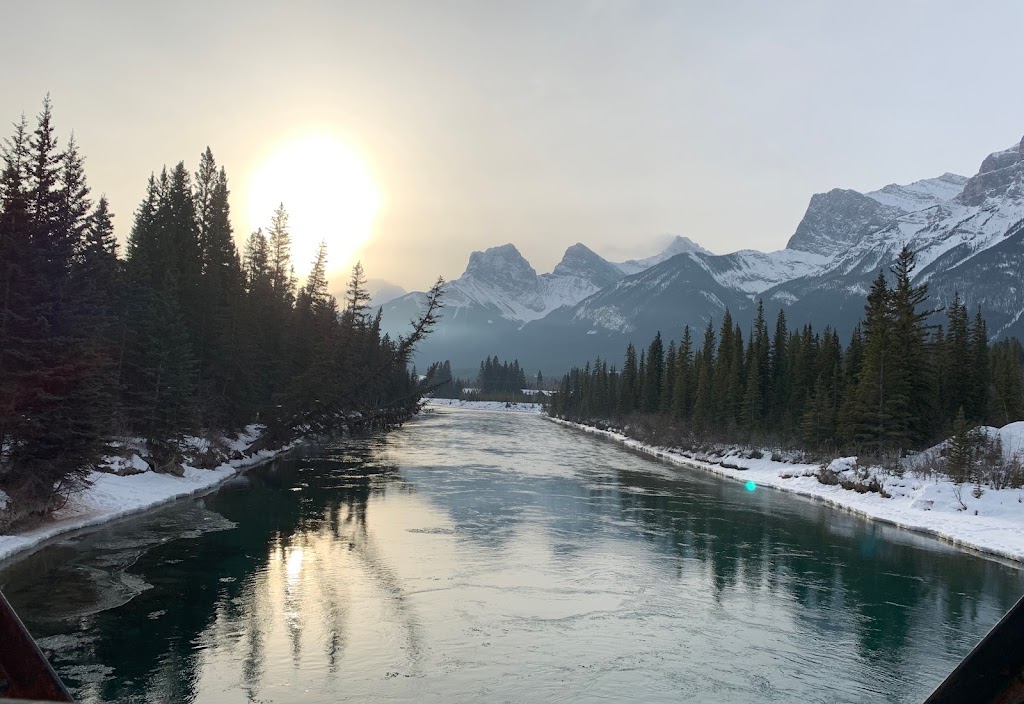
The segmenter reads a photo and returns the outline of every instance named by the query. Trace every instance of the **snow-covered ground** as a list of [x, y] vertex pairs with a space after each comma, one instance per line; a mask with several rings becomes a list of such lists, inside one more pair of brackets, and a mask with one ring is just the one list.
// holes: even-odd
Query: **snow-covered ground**
[[[619, 433], [552, 418], [555, 422], [619, 441], [629, 447], [678, 464], [707, 471], [746, 483], [748, 488], [770, 487], [818, 499], [845, 510], [906, 528], [929, 533], [953, 544], [1024, 562], [1024, 489], [984, 489], [981, 497], [974, 497], [971, 484], [962, 486], [961, 499], [967, 508], [963, 511], [955, 495], [956, 486], [949, 479], [918, 479], [908, 470], [903, 478], [876, 474], [889, 498], [874, 492], [859, 493], [836, 484], [821, 484], [816, 476], [820, 469], [819, 464], [796, 464], [771, 460], [769, 452], [759, 459], [746, 457], [750, 452], [733, 450], [715, 458], [644, 444]], [[989, 431], [998, 432], [1002, 440], [1004, 454], [1024, 453], [1024, 421]], [[852, 479], [855, 475], [856, 458], [841, 458], [832, 462], [828, 468]]]
[[542, 409], [542, 404], [536, 403], [510, 403], [495, 401], [466, 401], [454, 399], [430, 399], [426, 402], [428, 407], [453, 407], [477, 410], [526, 413], [540, 413]]
[[[263, 450], [251, 456], [229, 461], [214, 469], [201, 469], [185, 465], [183, 477], [154, 472], [150, 470], [124, 476], [94, 470], [89, 477], [89, 486], [83, 491], [72, 496], [64, 507], [55, 512], [45, 523], [31, 530], [11, 535], [0, 535], [0, 561], [20, 552], [35, 548], [55, 536], [104, 523], [166, 503], [178, 498], [204, 492], [221, 483], [243, 469], [266, 461], [294, 446], [290, 445], [279, 450]], [[230, 450], [243, 451], [259, 436], [257, 426], [250, 426], [239, 438], [227, 443]], [[139, 469], [148, 467], [136, 453], [127, 458], [114, 458], [108, 464], [117, 469], [132, 467]]]

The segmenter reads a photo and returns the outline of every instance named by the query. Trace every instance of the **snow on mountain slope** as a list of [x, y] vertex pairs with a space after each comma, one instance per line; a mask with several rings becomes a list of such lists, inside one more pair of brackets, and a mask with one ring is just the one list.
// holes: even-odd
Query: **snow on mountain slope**
[[754, 250], [743, 250], [726, 255], [712, 256], [695, 256], [694, 259], [702, 264], [718, 283], [725, 287], [741, 291], [751, 297], [779, 284], [799, 277], [812, 275], [824, 269], [832, 260], [827, 256], [798, 250], [785, 249], [767, 253]]
[[1024, 140], [1017, 147], [990, 155], [984, 161], [978, 174], [964, 182], [960, 192], [953, 198], [896, 218], [886, 226], [868, 234], [835, 260], [828, 272], [869, 274], [891, 261], [902, 247], [906, 246], [915, 252], [919, 280], [926, 280], [940, 271], [952, 268], [998, 242], [1024, 217]]
[[590, 334], [609, 333], [625, 334], [643, 331], [651, 334], [663, 324], [666, 329], [678, 329], [691, 320], [705, 321], [719, 315], [728, 307], [735, 309], [742, 306], [746, 299], [741, 293], [718, 283], [698, 257], [688, 252], [662, 262], [639, 273], [628, 277], [582, 301], [573, 308], [556, 314], [566, 325], [587, 330]]
[[905, 212], [912, 212], [933, 206], [939, 203], [951, 200], [960, 194], [969, 180], [967, 177], [947, 172], [936, 178], [920, 180], [906, 185], [890, 184], [876, 191], [865, 193], [866, 196], [886, 206], [897, 208]]
[[687, 237], [676, 236], [667, 247], [657, 254], [646, 258], [629, 260], [615, 264], [624, 274], [629, 275], [638, 273], [667, 260], [679, 254], [688, 253], [694, 253], [714, 256], [711, 252]]
[[[542, 317], [561, 306], [573, 305], [620, 279], [623, 273], [584, 245], [578, 243], [568, 248], [562, 259], [550, 274], [539, 275], [513, 244], [509, 244], [473, 252], [463, 275], [445, 285], [445, 316], [450, 319], [473, 317], [493, 326], [499, 320], [519, 326]], [[386, 328], [389, 332], [399, 330], [413, 312], [412, 306], [422, 305], [422, 294], [408, 294], [385, 306], [385, 317], [390, 319]]]
[[1016, 147], [987, 156], [977, 174], [966, 181], [959, 195], [917, 211], [901, 214], [882, 227], [860, 237], [820, 272], [783, 283], [765, 293], [768, 299], [792, 306], [794, 316], [818, 323], [836, 317], [836, 310], [845, 310], [844, 316], [860, 316], [856, 305], [879, 270], [890, 266], [903, 245], [911, 249], [916, 257], [915, 282], [927, 282], [937, 305], [942, 306], [957, 292], [971, 307], [982, 305], [993, 335], [1016, 334], [1024, 304], [1024, 286], [1020, 283], [1024, 257], [1024, 140]]
[[900, 216], [947, 203], [959, 196], [969, 181], [966, 177], [947, 173], [936, 178], [920, 180], [906, 185], [890, 184], [879, 190], [864, 194], [848, 189], [834, 189], [826, 193], [814, 194], [802, 219], [787, 245], [787, 249], [796, 250], [832, 257], [841, 255], [867, 235], [881, 229]]

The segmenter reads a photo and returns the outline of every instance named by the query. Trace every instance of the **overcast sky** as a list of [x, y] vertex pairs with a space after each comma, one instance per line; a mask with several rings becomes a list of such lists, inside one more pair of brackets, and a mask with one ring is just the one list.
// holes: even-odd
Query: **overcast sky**
[[207, 144], [229, 173], [238, 241], [259, 223], [246, 222], [245, 193], [249, 176], [274, 145], [306, 130], [328, 128], [343, 136], [365, 159], [383, 195], [383, 209], [362, 259], [371, 276], [422, 289], [437, 275], [460, 275], [470, 251], [513, 241], [539, 272], [551, 270], [566, 247], [580, 240], [611, 260], [651, 254], [672, 234], [685, 234], [715, 252], [782, 248], [813, 193], [839, 187], [867, 190], [953, 171], [970, 176], [986, 154], [1019, 141], [1024, 131], [1021, 50], [1024, 3], [1014, 1], [756, 2], [560, 0], [357, 2], [321, 1], [83, 2], [9, 3], [2, 11], [0, 119], [12, 123], [23, 111], [34, 116], [45, 93], [51, 93], [59, 132], [73, 129], [85, 154], [91, 186], [109, 195], [124, 238], [150, 172], [183, 159], [193, 169]]

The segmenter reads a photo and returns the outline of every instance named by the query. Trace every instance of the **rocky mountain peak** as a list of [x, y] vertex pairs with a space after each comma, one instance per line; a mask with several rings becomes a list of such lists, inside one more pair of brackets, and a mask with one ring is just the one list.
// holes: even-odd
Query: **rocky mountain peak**
[[899, 208], [881, 203], [877, 200], [854, 190], [836, 188], [826, 193], [814, 194], [802, 219], [787, 245], [788, 249], [828, 256], [832, 256], [848, 248], [865, 235], [882, 227], [904, 211]]
[[682, 253], [697, 253], [711, 255], [711, 252], [689, 238], [681, 235], [677, 235], [671, 241], [662, 251], [660, 256], [667, 259]]
[[987, 199], [1005, 197], [1019, 200], [1024, 198], [1024, 138], [1021, 142], [1007, 149], [988, 155], [983, 161], [978, 173], [968, 180], [959, 198], [964, 204], [975, 206], [983, 204]]
[[490, 248], [483, 251], [475, 251], [471, 253], [464, 276], [472, 276], [483, 279], [502, 278], [508, 278], [512, 280], [527, 280], [536, 278], [537, 273], [512, 243]]
[[552, 271], [552, 276], [569, 276], [581, 278], [592, 283], [598, 288], [602, 288], [613, 283], [623, 277], [623, 273], [612, 264], [581, 243], [576, 243], [566, 250], [561, 260]]

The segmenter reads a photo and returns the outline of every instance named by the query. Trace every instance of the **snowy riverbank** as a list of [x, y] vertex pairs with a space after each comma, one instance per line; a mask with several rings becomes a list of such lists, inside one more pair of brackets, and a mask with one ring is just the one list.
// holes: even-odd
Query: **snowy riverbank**
[[[89, 476], [89, 486], [84, 490], [71, 496], [67, 503], [42, 524], [30, 530], [8, 535], [0, 535], [0, 562], [20, 552], [34, 549], [56, 536], [105, 523], [167, 503], [176, 499], [208, 491], [246, 468], [262, 463], [293, 447], [294, 443], [278, 450], [263, 450], [250, 456], [228, 461], [213, 469], [201, 469], [184, 464], [184, 474], [180, 477], [149, 470], [134, 474], [124, 475], [94, 471]], [[241, 452], [259, 437], [256, 427], [251, 425], [240, 437], [227, 443], [230, 450]], [[130, 466], [145, 467], [138, 455], [132, 455], [129, 460], [121, 462]]]
[[[557, 423], [618, 441], [631, 448], [678, 464], [706, 471], [746, 483], [748, 488], [771, 487], [824, 501], [836, 507], [870, 518], [933, 535], [953, 544], [1024, 562], [1024, 489], [985, 489], [979, 498], [972, 495], [972, 485], [962, 486], [961, 499], [967, 508], [963, 511], [955, 495], [955, 485], [947, 479], [915, 477], [909, 470], [903, 478], [876, 474], [889, 498], [871, 490], [863, 493], [834, 484], [822, 484], [816, 476], [820, 469], [819, 464], [795, 464], [772, 460], [768, 455], [760, 458], [748, 457], [751, 453], [732, 450], [712, 459], [672, 449], [650, 446], [619, 433], [552, 418]], [[1024, 421], [1000, 429], [1007, 452], [1024, 452]], [[856, 477], [855, 458], [839, 458], [828, 467], [840, 476]]]
[[475, 410], [526, 413], [541, 413], [543, 404], [535, 403], [517, 403], [493, 401], [467, 401], [455, 399], [430, 399], [426, 402], [428, 407], [451, 407]]

